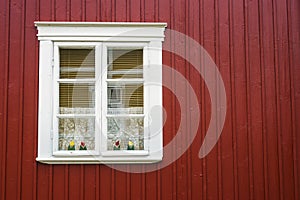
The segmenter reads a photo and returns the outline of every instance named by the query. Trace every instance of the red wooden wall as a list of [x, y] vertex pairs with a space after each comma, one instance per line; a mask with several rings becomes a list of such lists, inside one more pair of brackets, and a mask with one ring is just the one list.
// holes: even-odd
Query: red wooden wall
[[[9, 200], [20, 199], [180, 199], [300, 199], [300, 1], [294, 0], [124, 0], [0, 0], [0, 167], [0, 198]], [[168, 28], [190, 36], [204, 46], [218, 66], [225, 84], [227, 95], [227, 116], [221, 138], [211, 153], [203, 159], [198, 159], [198, 152], [210, 120], [210, 99], [203, 80], [185, 60], [167, 52], [163, 53], [163, 63], [172, 67], [184, 75], [196, 91], [199, 101], [201, 120], [196, 138], [191, 146], [180, 159], [163, 169], [154, 172], [141, 174], [132, 174], [120, 172], [103, 165], [44, 165], [36, 162], [37, 146], [38, 64], [38, 43], [34, 24], [36, 20], [45, 21], [148, 21], [168, 22]], [[164, 104], [167, 114], [167, 120], [164, 130], [165, 144], [169, 142], [176, 133], [180, 122], [180, 105], [170, 90], [184, 90], [185, 86], [175, 81], [172, 74], [164, 72], [163, 76], [164, 82], [171, 82], [173, 89], [164, 89]], [[171, 45], [178, 41], [167, 34], [164, 45]], [[188, 107], [188, 95], [183, 97]], [[190, 137], [187, 130], [186, 137]]]

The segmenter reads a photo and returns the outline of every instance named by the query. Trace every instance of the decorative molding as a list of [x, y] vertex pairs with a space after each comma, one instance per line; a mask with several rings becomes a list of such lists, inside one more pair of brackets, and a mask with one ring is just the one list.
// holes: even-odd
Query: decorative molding
[[164, 41], [164, 31], [167, 24], [165, 23], [147, 23], [125, 22], [40, 22], [38, 21], [34, 23], [38, 30], [38, 34], [37, 35], [39, 40], [66, 41], [127, 41], [154, 41], [152, 40], [160, 41]]

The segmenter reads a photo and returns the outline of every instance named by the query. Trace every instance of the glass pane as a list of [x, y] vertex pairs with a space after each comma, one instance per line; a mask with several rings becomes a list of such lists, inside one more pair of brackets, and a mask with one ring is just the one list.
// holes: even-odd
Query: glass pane
[[125, 83], [122, 85], [118, 85], [110, 83], [109, 82], [107, 90], [108, 102], [108, 114], [143, 114], [143, 101], [144, 97], [143, 84], [141, 83], [131, 84]]
[[144, 118], [142, 117], [108, 117], [107, 120], [107, 125], [108, 135], [107, 146], [108, 150], [144, 150]]
[[90, 114], [94, 113], [95, 101], [95, 88], [94, 84], [80, 83], [60, 83], [59, 86], [59, 100], [60, 114]]
[[95, 50], [93, 49], [60, 49], [60, 78], [63, 79], [74, 79], [91, 78], [95, 78]]
[[59, 121], [59, 150], [94, 150], [95, 148], [95, 119], [92, 117], [88, 118], [60, 118]]
[[143, 78], [143, 49], [108, 49], [108, 64], [108, 77], [106, 77], [110, 79], [127, 78]]

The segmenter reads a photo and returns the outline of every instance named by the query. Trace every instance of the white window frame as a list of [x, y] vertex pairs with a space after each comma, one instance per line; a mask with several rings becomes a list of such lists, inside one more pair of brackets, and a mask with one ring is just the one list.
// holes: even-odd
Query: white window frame
[[[111, 23], [95, 22], [34, 22], [38, 29], [39, 51], [39, 97], [38, 130], [38, 154], [36, 160], [43, 163], [54, 164], [107, 163], [107, 164], [120, 163], [152, 163], [161, 161], [163, 156], [163, 123], [162, 100], [162, 45], [166, 23], [121, 23], [115, 22]], [[88, 48], [95, 48], [95, 79], [90, 81], [95, 83], [95, 94], [96, 98], [95, 107], [95, 117], [96, 121], [95, 134], [95, 151], [58, 151], [56, 147], [58, 142], [58, 128], [57, 124], [58, 106], [58, 98], [54, 98], [58, 95], [59, 67], [59, 48]], [[106, 132], [107, 92], [107, 78], [105, 70], [103, 71], [107, 64], [107, 58], [106, 53], [108, 47], [125, 48], [143, 48], [143, 79], [138, 81], [144, 82], [144, 128], [144, 150], [133, 150], [107, 151]], [[154, 106], [156, 108], [154, 112], [149, 113]], [[151, 123], [151, 118], [155, 118], [155, 123]], [[158, 105], [162, 109], [156, 109]]]

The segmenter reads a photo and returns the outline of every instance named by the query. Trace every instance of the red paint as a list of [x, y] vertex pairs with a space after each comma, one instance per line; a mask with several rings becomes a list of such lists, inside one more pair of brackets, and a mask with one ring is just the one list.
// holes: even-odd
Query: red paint
[[[51, 0], [8, 0], [0, 2], [0, 123], [0, 199], [145, 199], [300, 199], [300, 85], [300, 26], [299, 1], [295, 0], [234, 1], [224, 0], [209, 1], [203, 0], [168, 0], [164, 1], [154, 0]], [[197, 136], [188, 151], [175, 162], [163, 169], [145, 174], [132, 174], [116, 171], [104, 165], [46, 165], [35, 162], [37, 146], [38, 67], [38, 43], [33, 21], [149, 21], [167, 22], [169, 28], [188, 35], [204, 46], [219, 67], [227, 91], [227, 117], [221, 138], [211, 153], [204, 159], [198, 159], [198, 152], [210, 120], [210, 98], [204, 82], [189, 63], [182, 58], [167, 52], [163, 52], [163, 64], [171, 66], [187, 78], [194, 89], [199, 101], [201, 120]], [[171, 90], [164, 88], [164, 106], [167, 112], [167, 120], [164, 130], [164, 141], [166, 145], [175, 135], [180, 123], [180, 105]], [[163, 80], [175, 90], [185, 90], [186, 85], [174, 80], [174, 74], [163, 71]], [[174, 47], [174, 42], [183, 42], [167, 34], [164, 45]], [[184, 106], [189, 107], [188, 94], [178, 97], [184, 100]], [[189, 48], [183, 49], [187, 55], [197, 56]], [[189, 127], [185, 127], [186, 135], [182, 140], [191, 137], [188, 133]]]

